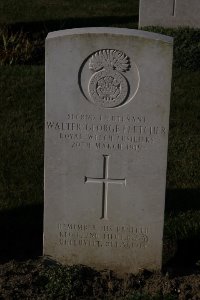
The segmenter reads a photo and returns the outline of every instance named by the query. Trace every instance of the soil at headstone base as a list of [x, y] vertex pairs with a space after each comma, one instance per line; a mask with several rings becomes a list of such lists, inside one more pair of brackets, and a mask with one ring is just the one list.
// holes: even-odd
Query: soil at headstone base
[[[191, 299], [195, 300], [200, 299], [200, 271], [196, 271], [192, 274], [175, 276], [172, 270], [164, 273], [153, 273], [146, 271], [141, 272], [138, 276], [128, 274], [122, 278], [118, 277], [112, 272], [107, 270], [99, 272], [85, 266], [78, 266], [64, 267], [47, 260], [41, 258], [36, 260], [30, 260], [22, 262], [13, 261], [0, 265], [0, 299], [90, 299]], [[146, 295], [152, 295], [150, 298]]]

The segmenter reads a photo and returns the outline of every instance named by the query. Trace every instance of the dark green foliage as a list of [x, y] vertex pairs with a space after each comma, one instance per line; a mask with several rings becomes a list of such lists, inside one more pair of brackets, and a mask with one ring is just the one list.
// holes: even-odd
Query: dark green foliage
[[53, 265], [45, 269], [43, 273], [41, 273], [38, 279], [37, 283], [41, 288], [45, 288], [46, 293], [49, 299], [67, 299], [76, 299], [76, 297], [84, 297], [84, 295], [88, 297], [94, 296], [93, 286], [94, 280], [97, 280], [97, 278], [100, 274], [92, 269], [83, 266], [79, 266], [65, 267], [57, 265]]
[[144, 271], [137, 275], [124, 275], [122, 279], [109, 270], [98, 272], [91, 268], [79, 265], [75, 266], [62, 266], [53, 262], [47, 261], [43, 259], [27, 260], [23, 262], [10, 261], [6, 264], [0, 266], [1, 283], [0, 294], [0, 299], [10, 299], [53, 300], [55, 299], [62, 300], [72, 299], [87, 300], [85, 299], [96, 300], [172, 300], [179, 299], [178, 295], [183, 298], [186, 292], [191, 298], [198, 293], [198, 287], [199, 277], [196, 278], [195, 283], [191, 285], [192, 277], [184, 278], [179, 277], [172, 279], [159, 273], [153, 273]]
[[160, 294], [153, 296], [151, 296], [143, 293], [137, 292], [135, 292], [131, 295], [129, 295], [122, 299], [129, 300], [176, 300], [177, 298], [176, 296], [170, 295], [158, 295]]
[[13, 32], [9, 31], [7, 27], [3, 26], [0, 30], [0, 65], [26, 64], [30, 64], [32, 63], [37, 64], [41, 63], [41, 59], [44, 55], [44, 37], [41, 39], [35, 39], [31, 38], [28, 34], [22, 31]]
[[199, 70], [200, 68], [200, 29], [182, 28], [174, 29], [158, 27], [146, 27], [142, 28], [142, 29], [147, 31], [159, 33], [174, 37], [174, 68], [193, 70]]
[[123, 278], [119, 278], [112, 272], [106, 270], [103, 272], [98, 272], [91, 268], [82, 265], [70, 266], [53, 265], [45, 268], [39, 275], [36, 284], [39, 289], [43, 290], [46, 296], [48, 295], [48, 299], [86, 299], [102, 299], [107, 300], [111, 299], [142, 300], [174, 300], [178, 298], [171, 295], [163, 295], [162, 292], [152, 296], [141, 290], [145, 284], [145, 280], [151, 276], [150, 272], [147, 277], [142, 273], [138, 276], [129, 275]]
[[[63, 267], [58, 265], [53, 265], [46, 269], [41, 273], [37, 283], [41, 288], [45, 288], [46, 292], [48, 295], [49, 299], [55, 299], [56, 296], [59, 299], [71, 299], [75, 299], [75, 297], [87, 295], [88, 297], [93, 295], [93, 289], [90, 285], [95, 279], [95, 275], [100, 275], [92, 269], [82, 266]], [[89, 283], [89, 287], [87, 284]]]

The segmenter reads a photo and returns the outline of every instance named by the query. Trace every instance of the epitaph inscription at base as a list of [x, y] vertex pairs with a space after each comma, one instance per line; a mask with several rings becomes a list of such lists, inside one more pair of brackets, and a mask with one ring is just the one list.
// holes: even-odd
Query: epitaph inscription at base
[[136, 273], [142, 269], [156, 270], [161, 268], [167, 152], [172, 58], [172, 39], [161, 35], [126, 29], [97, 28], [60, 31], [49, 34], [46, 41], [46, 99], [45, 134], [45, 199], [44, 222], [44, 254], [64, 264], [82, 264], [101, 269], [107, 268], [122, 273], [131, 272]]

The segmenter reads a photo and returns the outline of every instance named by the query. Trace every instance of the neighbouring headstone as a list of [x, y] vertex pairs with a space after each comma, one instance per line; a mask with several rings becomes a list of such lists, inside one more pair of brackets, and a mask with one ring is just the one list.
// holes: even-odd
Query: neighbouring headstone
[[200, 0], [140, 0], [139, 19], [139, 28], [146, 26], [151, 26], [174, 27], [187, 26], [196, 28], [200, 27]]
[[141, 269], [157, 270], [161, 267], [167, 155], [172, 59], [172, 38], [163, 35], [128, 29], [96, 28], [66, 30], [50, 33], [46, 41], [46, 103], [45, 148], [45, 198], [44, 221], [44, 254], [64, 264], [83, 264], [100, 269], [107, 268], [122, 273], [131, 272], [136, 273]]

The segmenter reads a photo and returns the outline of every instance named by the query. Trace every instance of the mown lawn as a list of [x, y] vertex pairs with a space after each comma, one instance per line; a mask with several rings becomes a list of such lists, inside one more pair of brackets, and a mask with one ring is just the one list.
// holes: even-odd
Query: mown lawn
[[82, 1], [78, 0], [37, 0], [33, 1], [19, 0], [21, 1], [13, 0], [1, 0], [0, 5], [0, 23], [32, 22], [44, 21], [51, 20], [62, 20], [69, 18], [91, 18], [95, 17], [120, 16], [134, 16], [138, 17], [139, 0], [94, 0], [86, 0]]
[[0, 209], [5, 209], [17, 207], [28, 204], [43, 201], [43, 134], [44, 112], [44, 67], [26, 66], [4, 66], [0, 68], [0, 83], [1, 97], [0, 120], [1, 118], [0, 127], [1, 136], [0, 143], [0, 151], [1, 155], [0, 166]]

